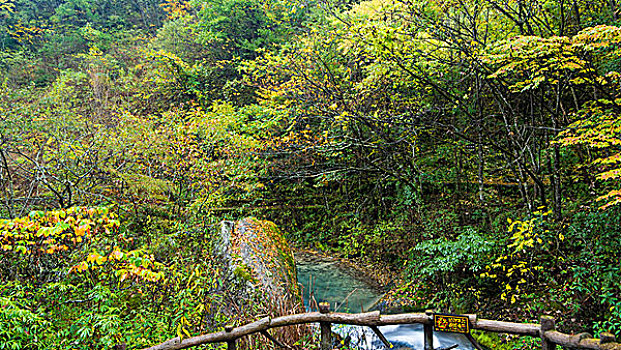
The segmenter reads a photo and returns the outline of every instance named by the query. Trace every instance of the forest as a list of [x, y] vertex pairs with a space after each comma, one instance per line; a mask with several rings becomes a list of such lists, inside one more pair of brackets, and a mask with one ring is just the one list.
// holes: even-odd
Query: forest
[[[225, 272], [212, 253], [220, 221], [255, 217], [275, 222], [295, 249], [314, 250], [391, 274], [390, 293], [416, 309], [435, 308], [454, 313], [476, 313], [490, 318], [527, 322], [544, 314], [554, 316], [562, 331], [621, 334], [621, 4], [617, 0], [0, 0], [0, 349], [142, 349], [175, 337], [189, 337], [256, 320], [266, 307], [251, 297], [241, 302], [227, 285]], [[497, 349], [532, 349], [532, 342], [482, 334]], [[318, 348], [311, 341], [294, 344], [299, 349]], [[254, 348], [274, 348], [268, 341]]]

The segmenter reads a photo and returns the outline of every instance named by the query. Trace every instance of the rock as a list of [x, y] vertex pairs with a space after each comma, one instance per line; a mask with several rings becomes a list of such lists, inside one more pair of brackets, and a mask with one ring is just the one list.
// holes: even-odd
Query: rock
[[[214, 252], [224, 266], [227, 283], [226, 289], [231, 293], [228, 299], [235, 305], [229, 304], [231, 316], [242, 325], [265, 315], [273, 317], [304, 312], [300, 288], [297, 282], [297, 274], [293, 254], [283, 234], [274, 223], [253, 218], [247, 218], [236, 222], [222, 221], [220, 233], [214, 246]], [[308, 324], [274, 329], [270, 332], [276, 340], [294, 348], [298, 348], [299, 341], [311, 335]], [[238, 345], [238, 349], [252, 349], [258, 347], [254, 341], [264, 342], [269, 340], [260, 337], [256, 340], [246, 337], [241, 339]]]
[[[214, 247], [214, 251], [224, 263], [229, 276], [238, 284], [242, 284], [246, 294], [258, 293], [268, 297], [268, 304], [280, 306], [297, 312], [303, 310], [303, 305], [297, 278], [294, 258], [291, 250], [283, 234], [274, 223], [253, 218], [247, 218], [236, 222], [228, 221], [222, 221], [219, 240]], [[280, 314], [284, 312], [276, 312]]]

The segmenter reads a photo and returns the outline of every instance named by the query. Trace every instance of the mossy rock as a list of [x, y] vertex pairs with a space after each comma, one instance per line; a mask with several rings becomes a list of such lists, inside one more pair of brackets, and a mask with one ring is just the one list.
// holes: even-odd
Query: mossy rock
[[216, 244], [215, 253], [223, 259], [231, 276], [240, 284], [245, 285], [246, 291], [250, 293], [258, 291], [269, 298], [268, 304], [287, 306], [298, 311], [303, 309], [300, 289], [298, 284], [295, 263], [292, 251], [287, 242], [284, 235], [273, 222], [261, 220], [254, 218], [247, 218], [236, 222], [226, 221], [222, 222], [220, 241]]

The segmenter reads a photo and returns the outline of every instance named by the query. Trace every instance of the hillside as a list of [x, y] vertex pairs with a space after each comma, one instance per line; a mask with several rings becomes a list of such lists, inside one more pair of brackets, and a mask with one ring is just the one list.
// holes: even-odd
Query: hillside
[[[0, 327], [0, 349], [63, 349], [144, 348], [175, 336], [197, 335], [257, 317], [254, 300], [236, 301], [212, 249], [219, 222], [252, 216], [276, 222], [294, 246], [393, 271], [392, 293], [415, 309], [434, 307], [447, 312], [470, 313], [510, 320], [537, 320], [541, 314], [553, 315], [561, 331], [621, 334], [621, 168], [621, 7], [616, 1], [392, 0], [345, 1], [259, 0], [0, 0]], [[503, 347], [529, 350], [532, 345], [502, 339]]]

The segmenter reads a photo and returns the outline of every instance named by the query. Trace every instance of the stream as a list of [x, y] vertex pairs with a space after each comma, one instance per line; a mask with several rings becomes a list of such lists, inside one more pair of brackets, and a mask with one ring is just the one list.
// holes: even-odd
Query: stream
[[[332, 311], [356, 313], [372, 311], [374, 306], [383, 294], [379, 286], [371, 283], [360, 273], [335, 260], [322, 258], [307, 254], [296, 254], [298, 281], [303, 287], [304, 302], [307, 309], [315, 302], [330, 302]], [[413, 349], [420, 350], [424, 349], [423, 336], [423, 326], [419, 324], [407, 325], [383, 326], [378, 328], [394, 346], [394, 349]], [[333, 325], [333, 331], [341, 336], [343, 341], [353, 349], [368, 350], [382, 350], [386, 348], [373, 332], [368, 327], [337, 325]], [[474, 348], [465, 336], [460, 334], [442, 333], [436, 332], [434, 336], [434, 347], [443, 348], [458, 345], [455, 349], [466, 350], [473, 350]]]

